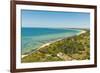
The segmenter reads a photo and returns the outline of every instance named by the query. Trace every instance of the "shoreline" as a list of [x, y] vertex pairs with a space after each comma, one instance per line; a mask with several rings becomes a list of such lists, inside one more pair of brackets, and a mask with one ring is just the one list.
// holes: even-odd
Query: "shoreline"
[[[46, 46], [48, 46], [53, 43], [64, 39], [64, 38], [60, 39], [56, 39], [58, 40], [48, 42], [40, 46], [37, 50], [38, 50]], [[85, 30], [84, 31], [83, 29], [82, 31], [76, 34], [77, 37], [79, 35], [87, 32]], [[34, 51], [28, 54], [21, 55], [21, 58], [25, 57], [29, 55], [34, 52], [36, 51]]]
[[82, 34], [86, 32], [87, 31], [83, 30], [79, 33], [76, 34], [78, 35]]
[[[53, 43], [58, 41], [63, 40], [63, 39], [64, 38], [53, 41], [47, 43], [42, 45], [42, 46], [39, 47], [39, 49], [44, 47], [47, 46], [48, 46]], [[76, 36], [82, 34], [86, 32], [87, 31], [82, 30], [84, 31], [79, 32], [81, 33], [76, 34]]]

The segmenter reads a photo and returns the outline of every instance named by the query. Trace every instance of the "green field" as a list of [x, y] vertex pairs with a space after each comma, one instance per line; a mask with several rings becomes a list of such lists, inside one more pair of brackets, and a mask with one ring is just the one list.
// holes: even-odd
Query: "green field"
[[82, 34], [76, 36], [65, 38], [61, 40], [57, 41], [53, 43], [48, 46], [43, 47], [26, 56], [21, 59], [22, 64], [23, 63], [36, 62], [44, 62], [59, 61], [64, 61], [79, 60], [89, 60], [90, 58], [90, 32], [87, 30], [85, 30], [86, 32]]

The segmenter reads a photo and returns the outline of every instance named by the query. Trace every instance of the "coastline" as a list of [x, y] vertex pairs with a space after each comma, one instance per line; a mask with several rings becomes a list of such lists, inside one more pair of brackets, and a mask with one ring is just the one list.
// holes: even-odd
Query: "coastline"
[[[40, 46], [37, 50], [38, 50], [46, 46], [48, 46], [53, 43], [64, 39], [64, 38], [60, 39], [56, 39], [58, 40], [48, 42]], [[77, 37], [79, 35], [87, 32], [85, 30], [84, 31], [83, 29], [82, 31], [76, 34]], [[36, 51], [34, 51], [28, 54], [21, 55], [21, 58], [23, 58], [29, 55], [34, 52]]]
[[86, 32], [87, 31], [83, 30], [81, 32], [76, 35], [78, 35], [82, 34]]
[[[57, 39], [57, 40], [50, 42], [47, 43], [42, 45], [42, 46], [39, 47], [39, 49], [44, 47], [47, 46], [48, 46], [53, 43], [59, 41], [63, 39]], [[80, 33], [76, 34], [76, 36], [77, 36], [86, 32], [87, 31], [82, 30]]]

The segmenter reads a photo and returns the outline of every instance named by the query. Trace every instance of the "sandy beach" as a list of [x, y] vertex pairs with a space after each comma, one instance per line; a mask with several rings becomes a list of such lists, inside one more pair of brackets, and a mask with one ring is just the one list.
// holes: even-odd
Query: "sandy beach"
[[81, 32], [76, 35], [79, 35], [85, 33], [87, 31], [82, 30]]
[[21, 55], [21, 59], [22, 58], [28, 55], [28, 54], [24, 55]]

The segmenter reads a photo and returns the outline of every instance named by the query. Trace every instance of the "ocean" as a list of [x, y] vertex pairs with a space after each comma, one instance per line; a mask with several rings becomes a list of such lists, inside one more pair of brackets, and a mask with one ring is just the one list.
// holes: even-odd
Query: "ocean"
[[81, 32], [82, 30], [77, 29], [73, 29], [61, 28], [21, 28], [21, 51], [22, 55], [25, 54], [29, 53], [30, 52], [35, 50], [44, 44], [49, 42], [52, 41], [59, 39], [65, 38], [68, 37], [74, 36]]

